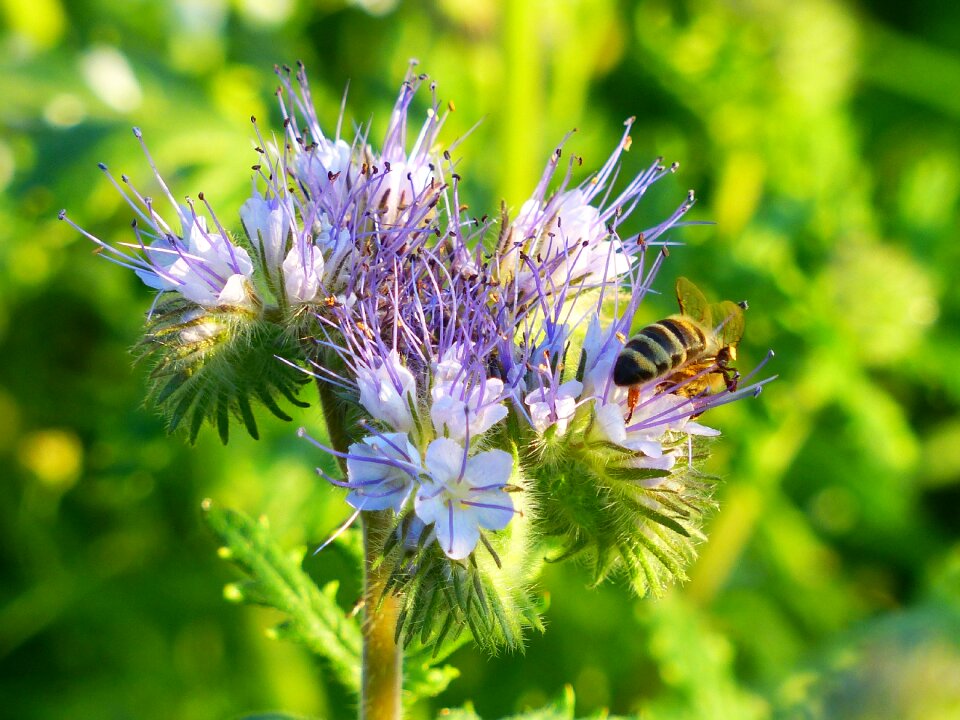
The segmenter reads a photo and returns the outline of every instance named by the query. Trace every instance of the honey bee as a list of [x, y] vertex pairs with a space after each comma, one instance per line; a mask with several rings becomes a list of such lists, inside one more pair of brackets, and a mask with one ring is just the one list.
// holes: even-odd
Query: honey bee
[[745, 302], [737, 303], [730, 301], [708, 304], [702, 292], [687, 278], [679, 277], [676, 282], [676, 291], [680, 312], [645, 327], [628, 341], [616, 359], [613, 371], [613, 381], [618, 386], [629, 388], [627, 403], [629, 421], [640, 398], [640, 387], [657, 380], [656, 390], [661, 392], [666, 390], [688, 398], [725, 389], [736, 390], [739, 374], [727, 364], [736, 359], [736, 347], [743, 334]]

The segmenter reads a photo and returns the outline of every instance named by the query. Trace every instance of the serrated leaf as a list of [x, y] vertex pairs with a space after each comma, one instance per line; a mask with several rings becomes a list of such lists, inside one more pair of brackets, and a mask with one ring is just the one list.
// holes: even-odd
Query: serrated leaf
[[204, 506], [204, 516], [208, 525], [226, 549], [228, 560], [250, 577], [250, 582], [239, 587], [243, 600], [275, 608], [285, 614], [288, 619], [277, 631], [278, 636], [300, 643], [324, 661], [343, 685], [354, 692], [359, 692], [360, 681], [361, 635], [358, 622], [346, 616], [335, 601], [335, 585], [329, 584], [321, 591], [300, 566], [301, 552], [292, 557], [281, 549], [273, 539], [265, 523], [256, 522], [240, 512], [213, 507], [208, 500]]
[[408, 705], [421, 698], [434, 697], [446, 690], [450, 683], [460, 676], [460, 671], [451, 665], [435, 666], [429, 661], [419, 663], [405, 659], [404, 676], [404, 687], [405, 701]]
[[563, 690], [561, 696], [551, 703], [541, 708], [510, 716], [503, 720], [574, 720], [575, 714], [575, 695], [571, 686], [567, 685]]

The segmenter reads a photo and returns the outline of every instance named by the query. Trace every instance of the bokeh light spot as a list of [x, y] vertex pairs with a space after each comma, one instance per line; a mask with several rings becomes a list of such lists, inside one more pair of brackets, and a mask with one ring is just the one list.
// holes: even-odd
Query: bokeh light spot
[[348, 4], [355, 6], [373, 15], [382, 16], [392, 11], [398, 6], [398, 0], [348, 0]]
[[859, 507], [856, 499], [848, 489], [840, 486], [831, 486], [818, 493], [811, 502], [811, 513], [819, 525], [828, 532], [839, 535], [850, 531], [857, 522], [859, 515]]
[[57, 0], [31, 0], [27, 3], [16, 0], [4, 0], [2, 6], [5, 23], [14, 33], [28, 40], [33, 47], [40, 49], [51, 47], [59, 40], [63, 32], [65, 20], [62, 4]]
[[242, 0], [239, 4], [240, 11], [247, 20], [260, 25], [270, 26], [279, 25], [289, 18], [294, 8], [293, 0], [274, 0], [270, 2], [263, 2], [256, 0]]
[[46, 429], [31, 433], [24, 437], [18, 449], [18, 458], [21, 464], [35, 475], [40, 482], [49, 487], [64, 490], [72, 486], [79, 477], [83, 459], [83, 448], [79, 438], [74, 433], [59, 429]]
[[21, 244], [13, 248], [10, 254], [9, 276], [25, 286], [37, 286], [43, 284], [47, 279], [50, 273], [50, 259], [46, 250], [35, 242]]
[[610, 692], [609, 681], [604, 671], [596, 666], [586, 666], [580, 671], [574, 684], [575, 695], [579, 704], [585, 707], [603, 707], [610, 704]]
[[124, 113], [129, 112], [139, 107], [142, 101], [142, 91], [131, 66], [124, 55], [114, 48], [105, 46], [95, 48], [87, 52], [81, 62], [83, 75], [89, 87], [101, 101], [114, 110]]
[[71, 93], [62, 93], [53, 97], [45, 106], [43, 110], [43, 118], [51, 125], [57, 127], [71, 127], [81, 122], [86, 117], [86, 111], [83, 101], [77, 96]]

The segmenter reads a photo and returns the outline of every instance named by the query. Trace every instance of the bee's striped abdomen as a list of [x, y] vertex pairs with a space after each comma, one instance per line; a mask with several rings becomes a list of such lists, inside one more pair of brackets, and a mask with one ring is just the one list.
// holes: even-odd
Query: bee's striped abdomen
[[619, 386], [639, 385], [664, 375], [702, 354], [706, 345], [706, 338], [704, 333], [696, 324], [681, 317], [671, 317], [649, 325], [629, 340], [619, 355], [614, 366], [613, 377], [614, 383]]

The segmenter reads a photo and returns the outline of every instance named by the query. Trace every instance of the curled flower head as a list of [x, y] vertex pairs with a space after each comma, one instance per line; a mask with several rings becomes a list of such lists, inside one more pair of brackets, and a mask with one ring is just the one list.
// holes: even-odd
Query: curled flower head
[[141, 145], [156, 179], [177, 215], [180, 232], [175, 232], [158, 211], [151, 197], [141, 194], [126, 175], [120, 176], [124, 186], [117, 182], [104, 163], [99, 166], [138, 216], [133, 223], [135, 242], [110, 245], [79, 227], [62, 211], [59, 217], [72, 225], [98, 245], [105, 258], [119, 265], [132, 269], [145, 284], [158, 291], [177, 293], [188, 301], [205, 308], [231, 307], [250, 310], [256, 307], [260, 301], [252, 285], [253, 265], [246, 250], [235, 243], [220, 224], [202, 193], [198, 196], [212, 217], [215, 229], [209, 230], [206, 218], [198, 214], [192, 200], [185, 205], [178, 203], [160, 176], [143, 140], [141, 132], [135, 128], [134, 133]]
[[239, 212], [242, 224], [251, 243], [260, 259], [266, 273], [275, 277], [283, 259], [290, 235], [293, 230], [292, 219], [278, 197], [265, 198], [255, 189], [253, 195], [241, 205]]

